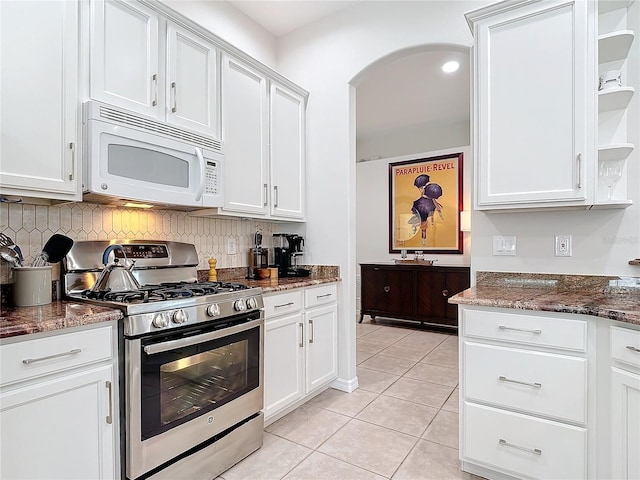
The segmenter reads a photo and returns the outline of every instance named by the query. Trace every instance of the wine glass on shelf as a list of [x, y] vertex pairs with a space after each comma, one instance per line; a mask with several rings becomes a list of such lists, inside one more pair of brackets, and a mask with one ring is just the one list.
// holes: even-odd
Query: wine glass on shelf
[[624, 159], [619, 159], [611, 160], [601, 160], [598, 174], [601, 181], [608, 189], [607, 192], [607, 200], [611, 200], [613, 186], [619, 181], [622, 176], [624, 163]]

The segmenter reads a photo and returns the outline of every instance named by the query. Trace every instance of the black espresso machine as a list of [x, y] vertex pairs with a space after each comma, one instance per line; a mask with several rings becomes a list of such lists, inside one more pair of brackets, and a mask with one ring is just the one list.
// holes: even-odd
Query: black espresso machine
[[278, 233], [274, 233], [273, 236], [274, 267], [278, 267], [278, 273], [279, 277], [305, 277], [310, 275], [310, 270], [298, 267], [299, 258], [304, 254], [304, 238], [296, 234]]

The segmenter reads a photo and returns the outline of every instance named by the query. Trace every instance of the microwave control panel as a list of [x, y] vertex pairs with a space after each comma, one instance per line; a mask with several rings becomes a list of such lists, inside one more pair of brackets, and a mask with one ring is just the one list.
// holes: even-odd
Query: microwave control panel
[[205, 193], [212, 195], [218, 195], [221, 193], [220, 184], [222, 177], [220, 166], [220, 162], [215, 161], [207, 160], [206, 165], [206, 172]]

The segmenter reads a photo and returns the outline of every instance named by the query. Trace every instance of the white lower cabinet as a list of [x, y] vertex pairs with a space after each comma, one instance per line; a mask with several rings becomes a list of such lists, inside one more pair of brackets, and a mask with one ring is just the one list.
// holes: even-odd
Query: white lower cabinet
[[[118, 477], [118, 447], [117, 377], [114, 357], [114, 326], [102, 326], [96, 328], [0, 345], [0, 355], [3, 367], [0, 379], [0, 446], [1, 452], [0, 477], [8, 479], [79, 479], [112, 479]], [[13, 375], [20, 370], [20, 376]]]
[[460, 377], [461, 409], [460, 454], [464, 470], [489, 478], [587, 479], [588, 408], [587, 398], [588, 372], [586, 321], [568, 319], [563, 317], [501, 309], [462, 306], [460, 313]]
[[630, 330], [611, 326], [611, 358], [612, 362], [611, 373], [611, 429], [611, 466], [613, 479], [635, 480], [640, 479], [640, 331]]
[[337, 287], [335, 283], [319, 286], [293, 290], [282, 293], [266, 294], [264, 298], [265, 308], [264, 380], [265, 402], [264, 412], [267, 425], [282, 416], [329, 385], [337, 376]]

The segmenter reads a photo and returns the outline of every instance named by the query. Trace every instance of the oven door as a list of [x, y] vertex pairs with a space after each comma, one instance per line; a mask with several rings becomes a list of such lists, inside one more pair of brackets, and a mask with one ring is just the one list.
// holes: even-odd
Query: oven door
[[125, 341], [126, 371], [126, 448], [127, 478], [134, 479], [172, 460], [190, 449], [235, 426], [261, 410], [263, 406], [263, 344], [264, 326], [262, 311], [225, 323], [224, 327], [217, 325], [184, 330], [168, 334], [158, 334]]

